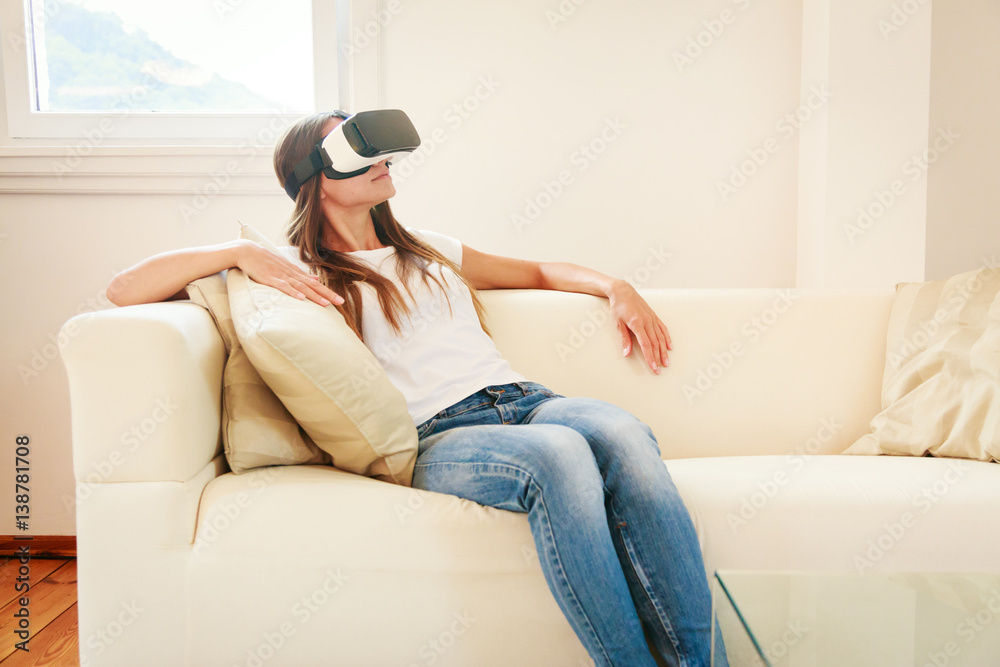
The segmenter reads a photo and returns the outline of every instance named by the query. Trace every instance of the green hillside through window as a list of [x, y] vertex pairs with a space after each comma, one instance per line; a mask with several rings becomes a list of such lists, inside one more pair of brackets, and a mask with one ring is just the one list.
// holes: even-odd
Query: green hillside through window
[[92, 11], [67, 2], [46, 17], [36, 38], [40, 43], [36, 50], [38, 87], [38, 108], [44, 111], [111, 111], [116, 110], [178, 112], [265, 112], [279, 108], [279, 103], [262, 97], [242, 84], [222, 78], [218, 74], [176, 57], [161, 45], [151, 39], [145, 30], [128, 27], [115, 13]]

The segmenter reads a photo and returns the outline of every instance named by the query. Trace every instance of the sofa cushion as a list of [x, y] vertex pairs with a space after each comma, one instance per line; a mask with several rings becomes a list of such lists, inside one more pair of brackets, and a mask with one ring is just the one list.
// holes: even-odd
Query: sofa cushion
[[[996, 571], [1000, 542], [1000, 513], [982, 510], [994, 503], [1000, 483], [1000, 466], [978, 461], [924, 457], [847, 457], [840, 455], [699, 457], [664, 462], [696, 525], [709, 575], [717, 569], [868, 571]], [[350, 568], [386, 571], [400, 567], [400, 553], [409, 572], [528, 572], [538, 566], [527, 515], [484, 506], [452, 495], [387, 485], [322, 466], [295, 466], [257, 470], [242, 476], [224, 475], [210, 482], [201, 500], [194, 549], [199, 558], [228, 562], [263, 553], [264, 544], [291, 553], [321, 557]], [[301, 510], [314, 507], [353, 508], [333, 513]], [[280, 528], [282, 539], [274, 543], [273, 531]]]
[[821, 570], [858, 573], [907, 571], [997, 572], [1000, 549], [1000, 513], [993, 511], [1000, 482], [1000, 466], [982, 461], [927, 457], [865, 457], [791, 454], [784, 456], [715, 457], [666, 461], [667, 466], [696, 526], [709, 574], [719, 569], [776, 570]]
[[[651, 289], [640, 292], [668, 326], [673, 342], [669, 368], [656, 375], [648, 369], [637, 347], [628, 358], [621, 358], [621, 338], [608, 312], [607, 300], [597, 296], [540, 290], [488, 290], [480, 293], [488, 313], [490, 330], [500, 352], [515, 370], [563, 395], [595, 397], [622, 406], [650, 426], [659, 441], [664, 459], [785, 453], [811, 433], [808, 453], [838, 454], [870, 430], [870, 420], [880, 409], [881, 376], [885, 361], [885, 340], [893, 289], [786, 290], [729, 288], [725, 289]], [[531, 322], [531, 336], [525, 333], [524, 322]]]
[[[189, 609], [190, 642], [198, 648], [199, 665], [247, 665], [248, 648], [282, 646], [265, 665], [483, 665], [590, 665], [585, 651], [552, 596], [540, 568], [526, 514], [490, 508], [455, 496], [382, 483], [325, 466], [287, 466], [253, 470], [244, 475], [222, 475], [208, 484], [202, 497], [195, 540], [184, 583], [197, 593], [198, 604]], [[492, 664], [483, 656], [503, 656]], [[317, 657], [317, 645], [328, 652]]]
[[[230, 305], [237, 335], [250, 360], [261, 376], [318, 447], [330, 455], [333, 466], [351, 472], [409, 486], [417, 452], [417, 434], [403, 395], [391, 383], [376, 359], [348, 325], [339, 311], [333, 306], [324, 307], [305, 299], [296, 299], [276, 289], [250, 280], [241, 270], [234, 268], [227, 272]], [[240, 235], [276, 253], [281, 252], [258, 232], [244, 225]]]
[[1000, 270], [992, 269], [964, 273], [949, 279], [922, 283], [906, 283], [898, 285], [890, 316], [882, 391], [882, 411], [871, 421], [872, 433], [862, 436], [845, 453], [860, 454], [930, 455], [1000, 461]]
[[228, 354], [223, 377], [222, 416], [222, 436], [226, 458], [231, 469], [235, 474], [261, 466], [330, 463], [329, 455], [317, 447], [263, 380], [251, 363], [237, 336], [231, 313], [225, 271], [191, 282], [187, 287], [189, 298], [209, 311], [219, 331]]

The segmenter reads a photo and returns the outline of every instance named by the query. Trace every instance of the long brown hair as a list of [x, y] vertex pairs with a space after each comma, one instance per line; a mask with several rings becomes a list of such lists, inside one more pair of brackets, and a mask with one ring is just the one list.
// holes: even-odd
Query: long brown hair
[[[399, 333], [403, 316], [409, 315], [409, 308], [393, 282], [376, 271], [366, 262], [354, 258], [349, 254], [323, 247], [324, 216], [320, 205], [321, 173], [303, 183], [296, 198], [294, 210], [287, 226], [286, 233], [290, 243], [298, 247], [300, 257], [329, 289], [344, 297], [345, 303], [338, 308], [358, 337], [363, 339], [361, 283], [367, 283], [375, 289], [383, 315], [395, 332]], [[453, 270], [469, 289], [481, 326], [489, 334], [485, 321], [485, 310], [474, 287], [467, 281], [456, 264], [405, 230], [393, 216], [389, 203], [385, 200], [371, 208], [370, 212], [377, 237], [383, 245], [394, 247], [397, 255], [397, 274], [412, 300], [409, 278], [416, 270], [427, 287], [432, 280], [451, 305], [447, 292], [438, 277], [428, 271], [428, 263], [437, 262]], [[286, 130], [276, 145], [273, 162], [277, 177], [282, 186], [295, 165], [306, 156], [323, 137], [323, 130], [329, 121], [335, 118], [346, 119], [349, 115], [341, 111], [319, 113], [300, 120]]]

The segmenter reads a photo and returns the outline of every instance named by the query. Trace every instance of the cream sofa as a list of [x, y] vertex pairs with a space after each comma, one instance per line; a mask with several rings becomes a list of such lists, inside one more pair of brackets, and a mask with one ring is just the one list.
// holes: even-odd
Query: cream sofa
[[[65, 327], [78, 495], [79, 621], [82, 665], [296, 666], [555, 666], [592, 664], [546, 588], [525, 515], [487, 508], [450, 496], [413, 490], [319, 466], [274, 467], [230, 474], [220, 446], [220, 387], [225, 350], [208, 313], [192, 303], [178, 302], [115, 309], [73, 318]], [[635, 354], [624, 360], [603, 299], [581, 295], [519, 291], [484, 293], [495, 341], [517, 370], [563, 394], [600, 397], [628, 408], [651, 426], [698, 529], [709, 575], [717, 569], [1000, 572], [1000, 465], [952, 459], [839, 456], [863, 433], [878, 410], [892, 290], [821, 291], [719, 289], [643, 291], [670, 328], [674, 344], [670, 367], [656, 377]]]

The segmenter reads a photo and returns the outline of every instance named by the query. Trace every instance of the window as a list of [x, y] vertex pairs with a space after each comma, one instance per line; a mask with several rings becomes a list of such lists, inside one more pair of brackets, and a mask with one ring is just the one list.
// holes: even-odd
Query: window
[[233, 140], [251, 136], [264, 119], [297, 117], [317, 109], [338, 107], [337, 13], [333, 2], [321, 0], [173, 0], [169, 2], [137, 2], [133, 0], [10, 0], [2, 3], [1, 24], [4, 30], [4, 62], [9, 131], [11, 138], [75, 138], [102, 126], [116, 139], [221, 140]]
[[151, 3], [128, 0], [74, 0], [63, 2], [29, 0], [30, 41], [33, 45], [33, 111], [110, 111], [127, 106], [136, 112], [267, 112], [287, 105], [289, 111], [314, 111], [309, 0], [285, 0], [281, 3], [247, 3], [245, 7], [199, 0], [173, 0], [169, 3]]

